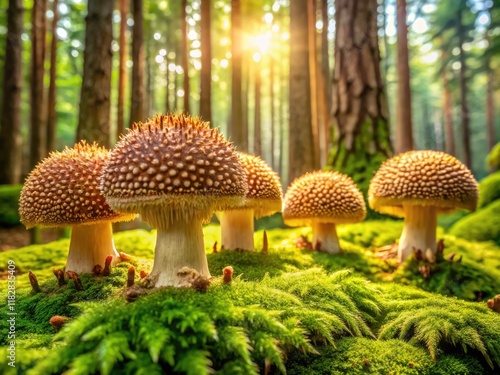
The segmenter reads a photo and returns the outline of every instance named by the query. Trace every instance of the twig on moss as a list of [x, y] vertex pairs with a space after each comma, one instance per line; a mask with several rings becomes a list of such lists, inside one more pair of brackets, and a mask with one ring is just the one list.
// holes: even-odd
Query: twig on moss
[[57, 333], [67, 322], [71, 320], [71, 318], [63, 316], [54, 316], [50, 319], [50, 323], [54, 328]]
[[75, 287], [76, 290], [83, 290], [83, 286], [79, 278], [77, 273], [73, 271], [66, 271], [66, 275], [68, 278], [73, 280]]
[[92, 274], [95, 276], [99, 276], [101, 274], [102, 270], [102, 266], [97, 264], [97, 265], [94, 266], [92, 270]]
[[102, 271], [102, 275], [105, 276], [109, 276], [111, 273], [111, 263], [113, 259], [113, 256], [110, 255], [106, 257], [104, 268]]
[[215, 240], [213, 247], [213, 253], [218, 253], [217, 246], [218, 242], [216, 241]]
[[265, 253], [268, 253], [268, 241], [267, 234], [266, 230], [264, 230], [263, 235], [263, 247], [262, 251]]
[[140, 273], [140, 279], [143, 279], [145, 278], [150, 274], [146, 272], [147, 271], [141, 270]]
[[55, 269], [54, 271], [53, 269], [53, 274], [54, 274], [58, 282], [58, 286], [60, 287], [66, 284], [65, 276], [64, 274], [64, 270], [62, 269]]
[[29, 275], [28, 273], [30, 283], [34, 294], [41, 292], [41, 289], [38, 283], [38, 281], [36, 275], [30, 271], [29, 270]]
[[127, 287], [132, 287], [130, 286], [134, 285], [135, 273], [135, 268], [131, 266], [128, 270], [127, 275]]
[[231, 283], [233, 275], [234, 269], [233, 271], [233, 267], [229, 266], [228, 266], [223, 269], [223, 282], [226, 284]]

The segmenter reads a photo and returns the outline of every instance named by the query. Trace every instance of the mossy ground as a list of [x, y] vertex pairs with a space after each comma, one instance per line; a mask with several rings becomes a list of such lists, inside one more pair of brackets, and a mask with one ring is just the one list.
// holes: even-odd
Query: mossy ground
[[[267, 230], [269, 252], [262, 252], [263, 230], [255, 233], [256, 252], [213, 251], [213, 244], [219, 240], [219, 227], [211, 224], [203, 229], [209, 266], [214, 279], [207, 293], [203, 294], [190, 290], [160, 290], [129, 304], [122, 298], [129, 266], [135, 266], [137, 282], [141, 270], [150, 272], [156, 233], [140, 230], [116, 233], [115, 242], [118, 249], [132, 256], [131, 261], [117, 265], [108, 277], [82, 276], [83, 290], [77, 291], [72, 281], [60, 288], [51, 270], [64, 267], [68, 246], [67, 240], [0, 253], [0, 271], [5, 275], [7, 260], [14, 259], [17, 269], [17, 369], [8, 368], [5, 358], [0, 359], [0, 373], [59, 373], [69, 368], [69, 374], [102, 373], [159, 373], [166, 368], [173, 373], [203, 374], [213, 370], [222, 374], [247, 374], [263, 372], [266, 366], [271, 373], [322, 374], [392, 373], [397, 374], [444, 374], [451, 367], [454, 374], [498, 373], [500, 369], [500, 317], [485, 308], [485, 300], [500, 292], [500, 248], [491, 242], [471, 242], [438, 232], [438, 237], [445, 239], [445, 258], [455, 252], [454, 263], [445, 260], [433, 266], [429, 279], [418, 273], [419, 263], [413, 258], [397, 269], [393, 260], [383, 260], [375, 255], [377, 247], [394, 243], [401, 233], [402, 222], [388, 221], [339, 226], [338, 231], [344, 253], [334, 256], [296, 247], [296, 239], [312, 234], [308, 228]], [[56, 314], [75, 318], [55, 337], [48, 320]], [[222, 268], [231, 265], [236, 279], [229, 286], [221, 282]], [[32, 294], [27, 274], [31, 270], [38, 278], [43, 293]], [[421, 316], [423, 323], [411, 321], [411, 316]], [[4, 319], [0, 322], [0, 331], [5, 332], [7, 328]], [[7, 280], [0, 280], [0, 289], [5, 290]], [[7, 307], [0, 307], [0, 314], [5, 316]], [[429, 310], [434, 320], [425, 319]]]

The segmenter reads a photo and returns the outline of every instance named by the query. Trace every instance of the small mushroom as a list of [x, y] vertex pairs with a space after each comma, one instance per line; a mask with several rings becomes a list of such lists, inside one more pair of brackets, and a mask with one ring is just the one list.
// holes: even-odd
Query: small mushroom
[[246, 173], [247, 190], [243, 204], [231, 207], [222, 212], [217, 212], [216, 214], [221, 226], [221, 247], [227, 250], [254, 250], [254, 218], [258, 218], [271, 215], [276, 212], [280, 212], [282, 205], [282, 188], [278, 175], [260, 157], [238, 152], [238, 158]]
[[132, 220], [136, 215], [123, 215], [112, 211], [101, 194], [98, 187], [98, 177], [108, 153], [107, 149], [99, 147], [96, 143], [89, 145], [84, 140], [71, 148], [67, 148], [61, 152], [53, 152], [45, 159], [39, 163], [27, 178], [21, 192], [19, 210], [21, 221], [28, 229], [37, 225], [51, 227], [72, 226], [69, 252], [65, 269], [79, 273], [90, 273], [96, 264], [103, 264], [106, 256], [112, 255], [117, 262], [119, 256], [114, 245], [112, 235], [112, 222]]
[[118, 212], [131, 213], [139, 213], [144, 221], [158, 230], [153, 269], [143, 283], [147, 287], [180, 286], [181, 281], [176, 273], [180, 268], [187, 267], [195, 270], [206, 279], [210, 277], [203, 241], [202, 223], [209, 221], [214, 211], [221, 210], [239, 203], [243, 199], [246, 188], [245, 175], [231, 144], [224, 139], [217, 129], [212, 129], [205, 123], [196, 118], [177, 114], [165, 116], [159, 116], [144, 123], [134, 124], [133, 128], [120, 140], [111, 153], [101, 175], [101, 189], [110, 206]]
[[288, 188], [284, 198], [283, 209], [283, 217], [285, 224], [292, 226], [299, 226], [308, 225], [312, 226], [313, 238], [312, 242], [315, 250], [326, 252], [333, 254], [339, 253], [341, 249], [336, 231], [336, 224], [355, 223], [363, 220], [366, 214], [366, 208], [362, 195], [351, 178], [338, 172], [330, 171], [318, 171], [308, 173], [294, 180]]
[[437, 215], [441, 213], [450, 213], [460, 208], [475, 211], [478, 197], [477, 183], [469, 169], [454, 157], [445, 153], [436, 151], [410, 151], [392, 158], [383, 163], [371, 180], [368, 194], [370, 207], [376, 211], [404, 218], [404, 228], [398, 244], [398, 259], [401, 263], [412, 253], [413, 249], [422, 251], [427, 261], [432, 262], [436, 259], [438, 246], [436, 242]]

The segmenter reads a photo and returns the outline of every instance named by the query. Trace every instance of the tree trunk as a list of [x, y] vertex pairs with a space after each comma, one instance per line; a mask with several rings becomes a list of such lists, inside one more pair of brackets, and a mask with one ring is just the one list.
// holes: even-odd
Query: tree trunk
[[0, 149], [0, 162], [2, 166], [0, 169], [0, 184], [15, 184], [21, 182], [21, 92], [23, 79], [22, 72], [22, 49], [23, 49], [21, 37], [24, 25], [24, 9], [22, 0], [9, 0], [9, 7], [7, 13], [7, 31], [4, 70], [3, 92], [2, 115], [0, 121], [0, 143], [2, 146]]
[[316, 11], [315, 0], [307, 0], [308, 34], [309, 53], [310, 87], [311, 119], [312, 126], [313, 146], [313, 154], [314, 158], [313, 163], [313, 169], [320, 169], [320, 152], [319, 154], [320, 145], [319, 136], [320, 130], [318, 115], [318, 91], [317, 68], [316, 28]]
[[145, 86], [144, 81], [144, 63], [143, 22], [143, 0], [132, 0], [132, 8], [134, 23], [132, 31], [132, 57], [133, 65], [132, 69], [131, 106], [130, 123], [132, 123], [145, 120], [144, 115]]
[[469, 121], [470, 117], [467, 99], [467, 83], [466, 78], [467, 70], [465, 54], [463, 47], [465, 40], [465, 34], [466, 32], [462, 24], [462, 11], [458, 9], [457, 16], [457, 22], [459, 41], [459, 59], [460, 63], [459, 76], [461, 107], [462, 135], [464, 155], [464, 164], [470, 169], [472, 166], [472, 159], [470, 143], [470, 136]]
[[451, 94], [449, 86], [449, 82], [447, 76], [446, 77], [447, 72], [445, 71], [442, 76], [443, 86], [443, 110], [444, 118], [445, 140], [445, 149], [446, 153], [454, 156], [456, 155], [454, 135], [454, 130], [452, 110], [452, 105]]
[[50, 73], [48, 97], [47, 133], [47, 143], [46, 147], [48, 152], [52, 151], [55, 147], [56, 120], [56, 111], [55, 107], [56, 103], [56, 78], [57, 56], [57, 45], [58, 41], [57, 34], [57, 23], [59, 18], [58, 5], [58, 0], [53, 0], [53, 16], [51, 34], [50, 65]]
[[181, 19], [182, 41], [182, 58], [183, 80], [183, 88], [184, 94], [183, 99], [184, 107], [184, 111], [186, 114], [190, 113], [190, 109], [189, 100], [190, 96], [188, 64], [189, 48], [187, 18], [186, 8], [187, 6], [187, 0], [182, 0], [181, 13]]
[[[155, 42], [151, 42], [146, 44], [146, 58], [145, 62], [146, 66], [146, 82], [145, 97], [144, 120], [154, 115], [155, 111], [155, 79], [155, 73], [156, 69], [153, 69], [152, 64], [155, 63], [155, 53], [158, 49]], [[151, 21], [148, 21], [146, 35], [152, 35], [151, 26]]]
[[276, 135], [275, 126], [276, 128], [275, 119], [275, 95], [274, 91], [275, 79], [275, 75], [274, 66], [275, 62], [271, 53], [269, 56], [269, 66], [270, 70], [269, 77], [269, 85], [270, 107], [270, 122], [271, 138], [271, 142], [270, 149], [271, 147], [270, 160], [270, 165], [273, 170], [276, 170], [275, 166], [276, 166], [275, 156], [276, 152], [275, 147], [276, 149]]
[[377, 29], [377, 0], [336, 0], [335, 17], [337, 28], [335, 38], [335, 61], [332, 92], [332, 113], [336, 130], [336, 138], [334, 144], [332, 166], [335, 169], [351, 175], [362, 191], [367, 192], [370, 179], [383, 160], [391, 155], [387, 107], [380, 71], [380, 58]]
[[487, 117], [487, 123], [488, 145], [488, 151], [491, 151], [496, 144], [495, 139], [495, 120], [494, 116], [495, 112], [494, 101], [494, 85], [495, 75], [493, 71], [490, 67], [488, 62], [487, 83], [487, 109], [486, 113]]
[[253, 154], [258, 156], [262, 156], [261, 118], [261, 69], [262, 69], [260, 60], [254, 63], [254, 135], [253, 150]]
[[241, 4], [241, 0], [231, 0], [231, 60], [232, 64], [231, 83], [231, 111], [230, 122], [228, 128], [228, 133], [231, 140], [236, 147], [242, 151], [246, 151], [248, 146], [245, 141], [244, 137], [243, 120], [242, 95], [242, 33]]
[[112, 55], [111, 45], [113, 40], [112, 31], [112, 25], [113, 1], [88, 0], [88, 14], [86, 18], [86, 26], [84, 60], [83, 78], [81, 92], [78, 127], [77, 132], [77, 140], [85, 139], [89, 142], [95, 141], [106, 147], [110, 147], [110, 103], [111, 81]]
[[396, 112], [396, 130], [395, 149], [396, 153], [402, 153], [413, 149], [412, 121], [411, 100], [410, 72], [409, 65], [408, 38], [408, 27], [406, 21], [406, 0], [397, 0], [397, 64], [398, 90]]
[[383, 78], [384, 81], [387, 85], [387, 81], [389, 66], [389, 46], [388, 37], [386, 32], [387, 22], [387, 15], [386, 10], [387, 4], [387, 0], [382, 0], [381, 8], [382, 10], [382, 19], [383, 39], [384, 51], [385, 55], [384, 58], [383, 73], [384, 71]]
[[46, 128], [44, 105], [44, 68], [46, 41], [46, 10], [47, 0], [34, 0], [32, 12], [32, 42], [31, 77], [31, 130], [30, 153], [30, 165], [32, 169], [36, 164], [46, 156], [46, 137], [47, 133]]
[[127, 27], [127, 20], [129, 9], [128, 0], [119, 0], [120, 21], [119, 42], [119, 64], [118, 87], [117, 119], [117, 141], [121, 135], [125, 133], [125, 126], [124, 109], [125, 93], [127, 73], [126, 65], [127, 47], [126, 33]]
[[307, 172], [313, 171], [315, 167], [314, 160], [314, 144], [312, 130], [311, 97], [310, 82], [309, 55], [308, 30], [308, 7], [307, 2], [300, 0], [290, 0], [290, 38], [289, 43], [290, 53], [289, 114], [290, 112], [289, 125], [289, 151], [288, 180], [289, 182]]
[[200, 22], [201, 38], [201, 56], [200, 89], [200, 115], [203, 120], [212, 123], [211, 100], [211, 76], [212, 74], [211, 69], [212, 59], [211, 36], [211, 0], [201, 0], [201, 18]]
[[317, 72], [318, 92], [318, 118], [320, 126], [319, 127], [319, 154], [320, 152], [319, 164], [320, 168], [324, 168], [328, 161], [328, 154], [330, 146], [330, 128], [329, 124], [330, 116], [329, 108], [331, 101], [331, 92], [328, 44], [328, 27], [329, 23], [328, 12], [328, 0], [321, 0], [321, 11], [323, 26], [321, 34], [317, 38], [318, 49], [321, 51], [320, 60], [320, 65]]

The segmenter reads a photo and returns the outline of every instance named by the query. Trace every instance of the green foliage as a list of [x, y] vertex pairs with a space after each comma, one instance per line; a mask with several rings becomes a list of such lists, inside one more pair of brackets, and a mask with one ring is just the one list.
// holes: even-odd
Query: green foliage
[[365, 248], [373, 247], [377, 247], [393, 243], [400, 237], [403, 227], [403, 221], [385, 220], [379, 221], [367, 221], [353, 225], [338, 226], [338, 234], [341, 239], [358, 245]]
[[258, 374], [258, 368], [268, 363], [284, 374], [286, 354], [293, 349], [307, 353], [317, 352], [309, 341], [332, 344], [339, 338], [346, 335], [373, 336], [366, 322], [375, 320], [380, 310], [376, 297], [377, 293], [363, 280], [343, 271], [330, 275], [315, 269], [305, 272], [284, 275], [278, 278], [266, 277], [258, 283], [233, 280], [232, 285], [223, 285], [217, 280], [205, 295], [183, 289], [163, 289], [129, 304], [121, 300], [94, 306], [77, 319], [65, 326], [55, 339], [63, 340], [63, 346], [38, 363], [31, 373], [57, 373], [69, 369], [68, 374], [125, 374], [146, 367], [154, 373], [175, 372], [191, 374], [208, 374], [215, 370], [224, 374]]
[[497, 200], [486, 207], [467, 216], [460, 220], [451, 227], [449, 233], [458, 237], [475, 241], [493, 241], [500, 245], [500, 200]]
[[491, 174], [482, 180], [479, 184], [479, 194], [478, 209], [484, 208], [491, 203], [495, 201], [500, 199], [500, 171]]
[[337, 347], [322, 347], [319, 355], [294, 352], [287, 363], [287, 375], [321, 375], [364, 374], [368, 373], [377, 374], [389, 374], [410, 375], [414, 374], [445, 375], [482, 375], [486, 374], [480, 362], [472, 358], [463, 358], [453, 355], [442, 355], [437, 363], [435, 364], [423, 348], [413, 346], [400, 340], [391, 340], [377, 341], [364, 338], [342, 338], [339, 342]]
[[19, 205], [18, 204], [19, 199], [22, 185], [0, 185], [0, 227], [4, 226], [5, 227], [14, 226], [20, 224], [20, 220], [18, 210]]
[[[473, 303], [411, 290], [407, 292], [402, 288], [396, 293], [391, 293], [390, 298], [385, 305], [388, 312], [379, 333], [379, 340], [392, 339], [396, 338], [407, 341], [411, 344], [424, 346], [435, 361], [441, 353], [461, 351], [465, 353], [476, 353], [483, 358], [492, 369], [500, 367], [500, 315], [491, 311], [483, 304]], [[397, 289], [392, 285], [393, 290]]]
[[452, 213], [448, 214], [446, 214], [438, 215], [438, 226], [444, 228], [442, 229], [447, 230], [451, 227], [458, 221], [470, 213], [469, 211], [465, 210], [458, 210]]
[[490, 168], [494, 168], [499, 169], [500, 167], [500, 143], [499, 141], [493, 148], [490, 152], [487, 157], [488, 164]]

